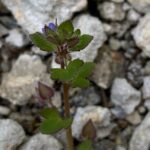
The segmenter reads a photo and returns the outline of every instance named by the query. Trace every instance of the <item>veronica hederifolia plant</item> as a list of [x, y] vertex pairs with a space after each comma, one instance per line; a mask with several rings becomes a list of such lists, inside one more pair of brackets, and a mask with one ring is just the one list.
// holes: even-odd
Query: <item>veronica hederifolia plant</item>
[[[75, 150], [74, 145], [71, 126], [73, 119], [70, 114], [69, 93], [69, 87], [79, 87], [83, 88], [89, 86], [90, 84], [88, 77], [91, 73], [94, 67], [94, 62], [85, 62], [80, 59], [76, 59], [72, 60], [70, 53], [83, 50], [92, 40], [94, 38], [90, 35], [86, 34], [81, 34], [80, 29], [74, 29], [73, 25], [71, 21], [64, 21], [59, 25], [52, 23], [46, 25], [42, 28], [42, 32], [37, 32], [31, 35], [31, 39], [34, 44], [42, 50], [48, 52], [55, 53], [55, 60], [60, 66], [60, 68], [51, 68], [50, 73], [52, 80], [56, 80], [61, 82], [63, 86], [63, 96], [64, 112], [63, 116], [52, 103], [51, 98], [54, 94], [54, 90], [50, 87], [40, 82], [38, 84], [36, 88], [37, 93], [37, 97], [41, 103], [47, 103], [48, 107], [41, 110], [40, 115], [44, 118], [40, 125], [40, 131], [45, 134], [52, 134], [58, 132], [59, 130], [66, 129], [66, 135], [68, 143], [68, 150]], [[77, 150], [91, 150], [92, 146], [92, 140], [96, 137], [96, 133], [95, 128], [91, 120], [89, 120], [83, 128], [81, 136], [84, 141], [77, 148]]]

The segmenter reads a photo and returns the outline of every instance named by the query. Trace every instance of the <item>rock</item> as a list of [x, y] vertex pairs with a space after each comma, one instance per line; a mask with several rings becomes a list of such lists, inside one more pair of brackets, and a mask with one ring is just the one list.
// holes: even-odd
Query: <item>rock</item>
[[79, 58], [85, 61], [92, 61], [96, 58], [98, 50], [98, 48], [100, 48], [106, 39], [106, 35], [105, 35], [101, 21], [98, 18], [94, 17], [93, 17], [87, 14], [83, 14], [85, 15], [81, 15], [76, 18], [75, 17], [74, 24], [76, 28], [80, 28], [81, 29], [81, 33], [86, 34], [94, 35], [93, 36], [94, 38], [90, 44], [83, 50], [79, 52], [73, 52], [72, 55], [73, 59], [78, 58]]
[[16, 122], [10, 119], [0, 119], [0, 134], [1, 132], [0, 137], [0, 149], [3, 150], [16, 150], [17, 147], [22, 143], [25, 138], [25, 134], [23, 128]]
[[120, 46], [121, 48], [121, 43], [118, 39], [112, 38], [110, 38], [109, 43], [110, 48], [113, 50], [119, 50]]
[[150, 127], [149, 129], [150, 125], [150, 111], [146, 116], [144, 120], [142, 122], [135, 130], [130, 141], [129, 150], [149, 150], [150, 140]]
[[60, 108], [62, 104], [61, 92], [60, 94], [60, 92], [56, 92], [55, 90], [55, 93], [53, 97], [51, 98], [52, 102], [55, 107]]
[[20, 48], [26, 45], [29, 41], [28, 41], [26, 36], [22, 33], [20, 29], [13, 29], [9, 32], [9, 36], [7, 37], [6, 38], [6, 43], [12, 46], [14, 46]]
[[109, 140], [105, 139], [104, 140], [96, 142], [96, 144], [94, 141], [94, 150], [116, 150], [116, 144]]
[[139, 13], [132, 9], [131, 8], [128, 12], [127, 17], [128, 20], [132, 22], [137, 22], [140, 18], [140, 14]]
[[51, 86], [52, 84], [52, 80], [49, 79], [49, 75], [50, 74], [46, 73], [46, 66], [42, 63], [40, 58], [36, 56], [31, 56], [27, 54], [22, 54], [16, 61], [13, 66], [11, 72], [3, 74], [2, 83], [0, 86], [0, 93], [1, 97], [5, 98], [12, 102], [14, 104], [23, 105], [27, 103], [30, 97], [34, 95], [35, 93], [35, 83], [40, 80]]
[[25, 1], [11, 0], [12, 1], [6, 0], [2, 0], [3, 4], [11, 11], [15, 18], [22, 27], [30, 33], [32, 33], [36, 31], [41, 31], [42, 27], [46, 24], [50, 22], [55, 20], [57, 17], [58, 22], [61, 22], [72, 17], [73, 13], [81, 10], [86, 7], [87, 3], [87, 1], [85, 0], [76, 0], [78, 1], [73, 0], [61, 1], [57, 0], [53, 1], [46, 0], [40, 1], [42, 0], [29, 0]]
[[8, 32], [9, 32], [7, 28], [5, 28], [1, 23], [0, 26], [0, 37], [1, 37], [8, 34]]
[[134, 87], [139, 88], [142, 86], [143, 80], [143, 76], [142, 67], [141, 63], [137, 61], [134, 61], [129, 65], [127, 73], [127, 78]]
[[93, 121], [94, 125], [96, 128], [97, 134], [97, 138], [103, 138], [109, 135], [110, 133], [106, 135], [102, 135], [103, 133], [106, 134], [103, 129], [104, 129], [104, 127], [106, 132], [107, 130], [106, 128], [112, 126], [110, 123], [110, 115], [111, 115], [108, 109], [106, 108], [105, 108], [98, 106], [88, 106], [83, 108], [78, 106], [77, 111], [74, 118], [72, 126], [73, 134], [74, 137], [79, 138], [83, 127], [87, 122], [90, 118]]
[[148, 75], [150, 75], [150, 61], [147, 61], [146, 65], [143, 70], [143, 74], [147, 76]]
[[114, 150], [128, 150], [126, 148], [120, 145], [117, 145], [116, 149]]
[[41, 134], [42, 133], [39, 133], [35, 135], [28, 140], [30, 141], [26, 141], [28, 142], [24, 144], [19, 150], [63, 150], [63, 149], [62, 145], [58, 142], [58, 140], [53, 137], [53, 136]]
[[136, 111], [132, 113], [133, 114], [128, 115], [126, 119], [128, 119], [126, 120], [130, 122], [128, 123], [131, 123], [133, 125], [137, 125], [141, 123], [142, 119], [138, 112]]
[[0, 115], [6, 115], [4, 116], [9, 115], [10, 111], [10, 109], [9, 108], [4, 106], [0, 106]]
[[[145, 55], [145, 56], [150, 57], [150, 29], [149, 31], [150, 25], [150, 13], [148, 13], [148, 14], [144, 16], [144, 17], [140, 19], [140, 21], [133, 31], [132, 30], [132, 34], [136, 43], [137, 46], [142, 49], [142, 50]], [[143, 1], [142, 2], [143, 4]]]
[[96, 65], [94, 71], [93, 70], [92, 80], [99, 86], [106, 89], [107, 88], [111, 85], [111, 83], [115, 76], [122, 76], [123, 72], [123, 68], [124, 60], [123, 56], [118, 52], [114, 52], [109, 49], [109, 47], [105, 46], [103, 46], [99, 51], [99, 53], [96, 60]]
[[141, 0], [143, 1], [139, 0], [128, 0], [129, 3], [138, 11], [142, 13], [146, 13], [150, 11], [150, 1], [148, 0]]
[[126, 111], [125, 113], [124, 109], [120, 108], [122, 107], [117, 106], [113, 108], [112, 107], [111, 111], [114, 116], [119, 119], [124, 119], [126, 116]]
[[101, 4], [98, 6], [98, 8], [100, 13], [103, 18], [106, 19], [113, 21], [122, 21], [125, 17], [125, 13], [123, 9], [121, 4], [117, 4], [116, 2], [116, 4], [112, 2], [105, 2]]
[[110, 0], [116, 3], [120, 3], [124, 2], [124, 0]]
[[124, 110], [126, 114], [130, 114], [135, 110], [136, 106], [140, 103], [141, 99], [141, 95], [140, 91], [139, 91], [135, 89], [128, 83], [126, 79], [122, 78], [116, 78], [113, 83], [111, 90], [111, 100], [114, 105], [120, 107]]
[[70, 99], [72, 103], [78, 106], [83, 106], [81, 107], [88, 105], [92, 105], [100, 103], [100, 95], [98, 95], [93, 87], [88, 87], [90, 88], [80, 90], [77, 94], [73, 95], [71, 99]]
[[150, 99], [150, 90], [149, 92], [150, 88], [150, 76], [147, 76], [143, 78], [144, 84], [143, 82], [142, 93], [143, 99]]
[[144, 101], [144, 105], [149, 111], [150, 109], [150, 99], [146, 99], [145, 103]]

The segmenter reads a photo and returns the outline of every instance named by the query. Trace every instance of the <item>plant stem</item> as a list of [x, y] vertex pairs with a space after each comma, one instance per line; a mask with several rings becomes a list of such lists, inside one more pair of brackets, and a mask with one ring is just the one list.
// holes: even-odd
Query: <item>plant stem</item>
[[[69, 96], [69, 85], [64, 83], [63, 86], [63, 93], [64, 107], [65, 115], [64, 113], [65, 117], [70, 117], [70, 111]], [[66, 129], [66, 137], [68, 142], [68, 146], [69, 150], [74, 150], [74, 145], [73, 140], [72, 131], [71, 127], [70, 127]], [[64, 61], [62, 64], [61, 62], [61, 68], [64, 69], [65, 67]]]
[[[67, 84], [63, 84], [64, 99], [64, 103], [65, 117], [70, 117], [70, 107], [68, 94], [69, 92], [69, 85]], [[66, 135], [68, 143], [68, 146], [69, 150], [74, 150], [74, 144], [73, 143], [72, 130], [70, 126], [67, 130], [66, 128]]]

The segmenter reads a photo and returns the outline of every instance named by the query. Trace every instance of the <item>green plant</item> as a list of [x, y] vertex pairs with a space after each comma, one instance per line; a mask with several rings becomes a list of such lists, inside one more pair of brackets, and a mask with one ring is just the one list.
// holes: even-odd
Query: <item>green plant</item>
[[[42, 28], [42, 33], [38, 32], [31, 34], [31, 38], [33, 43], [43, 51], [51, 52], [55, 53], [55, 59], [56, 63], [60, 64], [61, 68], [53, 68], [50, 70], [51, 78], [60, 81], [63, 85], [63, 91], [64, 113], [63, 117], [56, 108], [51, 102], [51, 98], [54, 94], [53, 89], [44, 84], [40, 82], [38, 83], [38, 87], [36, 87], [37, 94], [37, 98], [42, 102], [48, 103], [49, 108], [45, 108], [40, 111], [40, 115], [44, 118], [40, 125], [40, 129], [42, 133], [47, 134], [52, 134], [62, 129], [66, 129], [66, 132], [69, 150], [74, 150], [74, 146], [72, 134], [71, 126], [73, 119], [70, 114], [69, 93], [69, 86], [75, 87], [79, 87], [83, 88], [89, 86], [90, 82], [87, 78], [91, 73], [95, 63], [89, 62], [83, 62], [82, 60], [78, 59], [71, 60], [71, 56], [70, 53], [82, 50], [91, 42], [93, 38], [91, 35], [85, 34], [81, 35], [80, 29], [75, 30], [71, 21], [65, 21], [59, 25], [52, 23], [45, 25], [43, 29]], [[82, 136], [85, 140], [84, 142], [80, 144], [77, 148], [79, 150], [91, 150], [91, 141], [95, 136], [96, 134], [93, 123], [90, 119], [85, 126], [84, 125]]]

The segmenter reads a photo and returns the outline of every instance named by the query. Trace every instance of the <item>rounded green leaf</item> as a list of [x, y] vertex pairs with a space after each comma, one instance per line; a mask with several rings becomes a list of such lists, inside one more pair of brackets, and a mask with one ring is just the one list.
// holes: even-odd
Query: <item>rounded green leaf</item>
[[59, 118], [60, 115], [57, 109], [55, 108], [46, 108], [42, 109], [39, 113], [41, 116], [47, 119], [52, 118], [50, 119], [55, 118]]
[[69, 49], [72, 51], [79, 51], [83, 49], [88, 46], [88, 44], [92, 41], [93, 37], [93, 36], [85, 34], [79, 37], [79, 41], [78, 44], [76, 44], [73, 48]]
[[90, 140], [86, 140], [82, 142], [77, 148], [77, 150], [92, 150], [92, 141]]
[[57, 47], [53, 44], [48, 41], [44, 36], [45, 35], [40, 34], [42, 33], [37, 32], [35, 33], [30, 35], [31, 39], [33, 43], [34, 44], [41, 49], [41, 50], [50, 52], [54, 51]]

